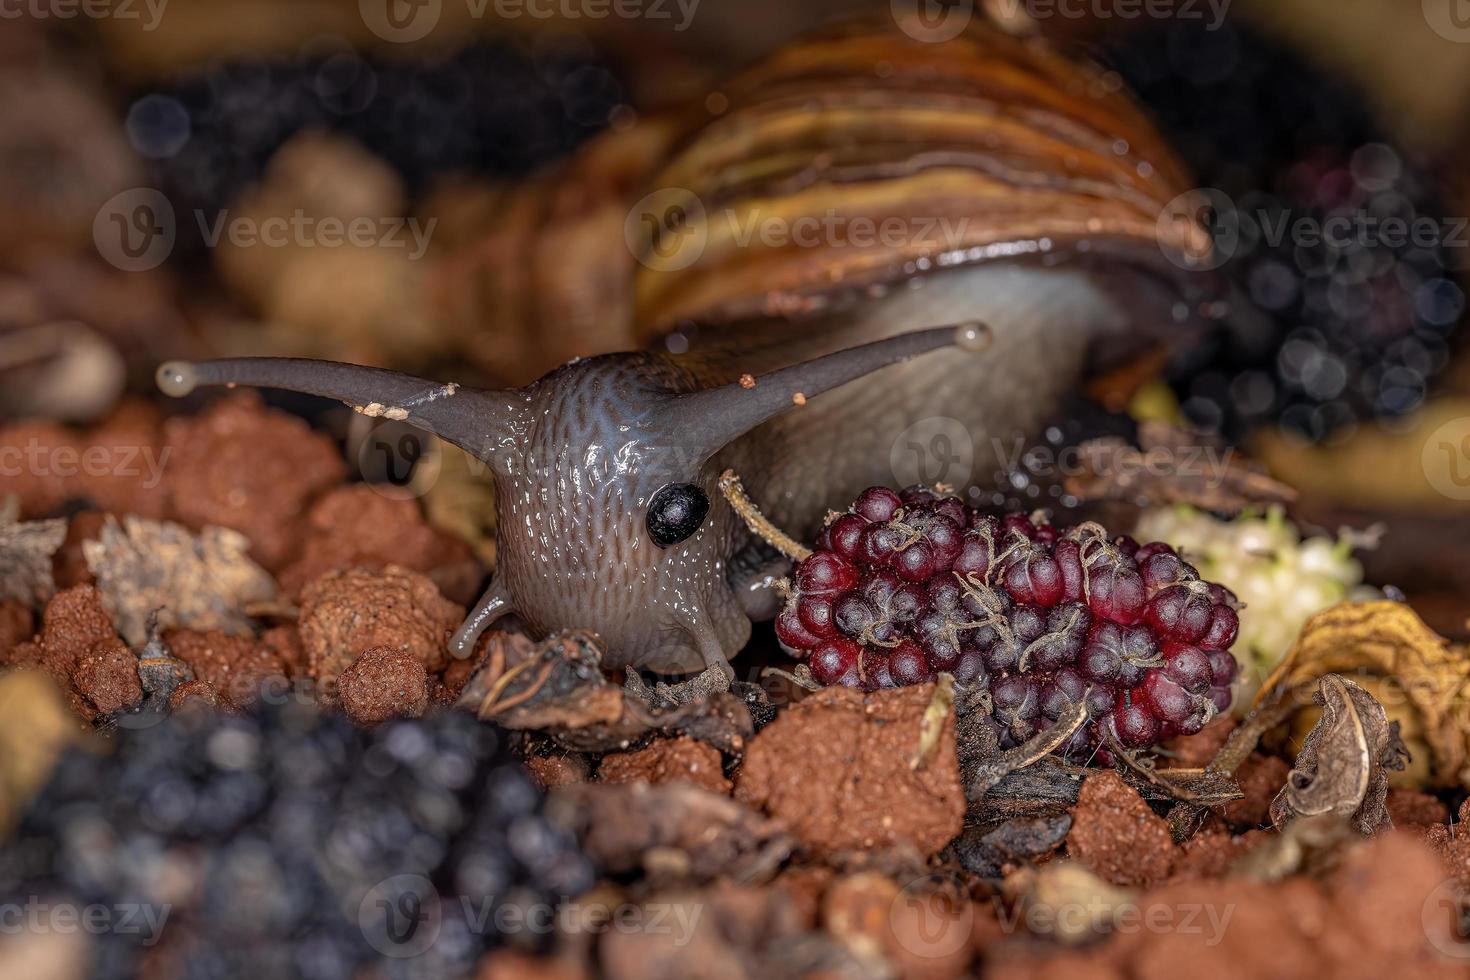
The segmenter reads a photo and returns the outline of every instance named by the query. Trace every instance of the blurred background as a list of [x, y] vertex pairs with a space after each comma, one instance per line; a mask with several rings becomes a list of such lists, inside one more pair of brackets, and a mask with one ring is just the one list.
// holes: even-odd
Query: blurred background
[[[29, 0], [6, 8], [0, 52], [0, 415], [88, 426], [111, 415], [127, 392], [146, 396], [160, 359], [245, 353], [331, 357], [490, 385], [522, 384], [569, 358], [632, 345], [625, 280], [633, 257], [619, 244], [630, 203], [674, 138], [683, 112], [719, 112], [719, 79], [786, 40], [836, 17], [916, 8], [935, 19], [981, 13], [1091, 54], [1153, 114], [1202, 188], [1216, 189], [1238, 213], [1211, 216], [1232, 244], [1223, 267], [1232, 309], [1215, 337], [1157, 367], [1164, 379], [1112, 411], [1201, 425], [1246, 448], [1300, 495], [1293, 516], [1312, 526], [1386, 527], [1382, 545], [1364, 556], [1371, 580], [1399, 584], [1440, 631], [1464, 636], [1470, 538], [1470, 358], [1459, 340], [1470, 217], [1470, 6], [1459, 0], [1290, 0], [989, 0], [808, 0], [800, 5], [763, 0], [94, 0]], [[1426, 237], [1336, 245], [1271, 233], [1273, 218], [1364, 216], [1428, 221]], [[326, 249], [289, 233], [293, 220], [375, 228], [375, 232]], [[282, 244], [262, 249], [238, 229], [266, 229], [275, 218]], [[314, 420], [350, 440], [350, 420], [339, 413]], [[276, 405], [316, 413], [321, 406], [273, 395]]]

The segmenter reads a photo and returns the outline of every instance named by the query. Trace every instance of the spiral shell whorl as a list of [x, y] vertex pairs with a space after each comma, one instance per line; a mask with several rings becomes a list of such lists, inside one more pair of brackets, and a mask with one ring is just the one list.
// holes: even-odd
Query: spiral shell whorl
[[654, 181], [655, 198], [678, 213], [654, 216], [661, 226], [635, 281], [637, 320], [645, 341], [682, 321], [719, 322], [748, 316], [821, 310], [846, 290], [903, 280], [925, 272], [998, 258], [1036, 257], [1077, 247], [1165, 263], [1160, 244], [1185, 250], [1209, 247], [1202, 228], [1191, 222], [1159, 222], [1167, 204], [1189, 186], [1178, 163], [1112, 76], [1087, 63], [1064, 59], [1043, 41], [1013, 37], [977, 17], [969, 30], [948, 42], [918, 42], [890, 24], [851, 25], [800, 41], [778, 52], [721, 90], [724, 110], [686, 140]]

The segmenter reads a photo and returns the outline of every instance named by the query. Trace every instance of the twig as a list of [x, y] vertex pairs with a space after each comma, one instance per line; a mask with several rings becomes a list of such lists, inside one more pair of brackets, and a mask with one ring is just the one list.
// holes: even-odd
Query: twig
[[745, 493], [739, 477], [732, 469], [726, 469], [719, 479], [719, 487], [731, 506], [742, 519], [750, 530], [772, 547], [793, 560], [801, 561], [812, 555], [812, 550], [803, 546], [767, 519]]

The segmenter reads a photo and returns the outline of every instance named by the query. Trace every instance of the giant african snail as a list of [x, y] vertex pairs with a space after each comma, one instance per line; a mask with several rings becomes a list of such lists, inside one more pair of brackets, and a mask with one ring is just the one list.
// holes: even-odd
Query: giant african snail
[[[1045, 46], [976, 22], [961, 38], [924, 44], [890, 25], [841, 27], [780, 51], [723, 89], [724, 110], [678, 145], [646, 200], [675, 202], [685, 224], [664, 228], [677, 242], [649, 240], [634, 282], [636, 323], [649, 350], [575, 360], [523, 389], [483, 392], [350, 365], [266, 358], [163, 365], [159, 384], [174, 395], [204, 384], [251, 384], [319, 394], [432, 431], [487, 461], [496, 477], [499, 545], [494, 581], [453, 642], [461, 657], [494, 619], [513, 610], [536, 632], [577, 625], [595, 629], [607, 646], [607, 664], [675, 673], [722, 665], [745, 644], [752, 619], [775, 613], [768, 569], [753, 564], [753, 538], [717, 491], [718, 473], [735, 467], [755, 502], [777, 523], [802, 536], [816, 531], [827, 509], [871, 484], [891, 482], [889, 451], [896, 436], [917, 419], [948, 415], [966, 426], [980, 451], [997, 439], [1031, 432], [1099, 357], [1154, 327], [1183, 319], [1183, 286], [1159, 246], [1190, 248], [1198, 226], [1157, 220], [1183, 185], [1177, 166], [1140, 115], [1096, 69], [1062, 59]], [[739, 229], [818, 215], [840, 234], [842, 221], [895, 219], [907, 234], [859, 243], [834, 237], [804, 245]], [[987, 328], [919, 329], [981, 321]], [[961, 351], [920, 357], [955, 343]]]

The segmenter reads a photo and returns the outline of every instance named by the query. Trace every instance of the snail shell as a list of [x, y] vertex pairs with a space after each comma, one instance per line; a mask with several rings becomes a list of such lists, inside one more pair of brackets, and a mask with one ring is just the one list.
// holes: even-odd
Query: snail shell
[[[964, 34], [936, 44], [914, 39], [890, 22], [850, 24], [792, 44], [740, 76], [706, 102], [723, 110], [683, 143], [653, 180], [634, 285], [637, 338], [644, 344], [682, 322], [706, 323], [819, 311], [866, 289], [979, 262], [1088, 250], [1136, 257], [1168, 271], [1164, 249], [1187, 255], [1209, 251], [1209, 238], [1194, 220], [1160, 220], [1169, 206], [1189, 185], [1181, 167], [1112, 75], [1084, 62], [1063, 58], [1042, 40], [1012, 36], [977, 14]], [[817, 232], [794, 244], [802, 225]]]

